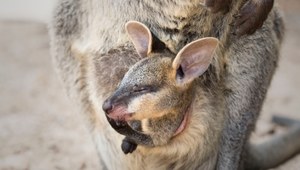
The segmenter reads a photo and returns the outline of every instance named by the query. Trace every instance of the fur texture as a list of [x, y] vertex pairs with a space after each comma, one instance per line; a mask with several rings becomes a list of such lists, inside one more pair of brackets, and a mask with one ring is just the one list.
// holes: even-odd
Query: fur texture
[[[54, 62], [70, 96], [86, 116], [89, 125], [103, 163], [107, 169], [142, 169], [151, 169], [155, 168], [168, 169], [198, 169], [214, 169], [217, 157], [217, 169], [234, 169], [243, 168], [242, 156], [246, 142], [253, 128], [259, 113], [278, 60], [280, 44], [283, 36], [283, 23], [276, 7], [271, 11], [261, 28], [251, 35], [238, 38], [231, 34], [233, 28], [228, 24], [234, 22], [233, 14], [236, 14], [243, 4], [242, 0], [230, 4], [228, 13], [212, 13], [199, 4], [198, 0], [185, 1], [173, 0], [164, 1], [152, 0], [126, 2], [118, 0], [93, 0], [89, 1], [71, 0], [62, 0], [57, 7], [50, 28], [50, 33]], [[198, 131], [208, 130], [205, 121], [203, 125], [195, 126], [196, 131], [191, 131], [189, 136], [181, 138], [186, 145], [169, 144], [164, 148], [159, 147], [152, 150], [140, 149], [129, 157], [124, 156], [120, 148], [122, 136], [114, 132], [107, 122], [101, 107], [102, 103], [115, 88], [130, 66], [141, 59], [137, 55], [131, 58], [119, 57], [120, 52], [122, 56], [131, 56], [136, 53], [130, 44], [128, 37], [125, 33], [124, 26], [128, 20], [136, 20], [146, 24], [154, 35], [160, 39], [172, 53], [177, 53], [183, 46], [192, 41], [207, 36], [217, 37], [221, 42], [209, 71], [215, 74], [208, 75], [206, 83], [215, 84], [220, 81], [224, 83], [223, 93], [225, 97], [225, 126], [222, 131], [221, 148], [206, 151], [211, 152], [210, 157], [198, 156], [196, 151], [201, 150], [207, 144], [215, 144], [211, 139], [219, 140], [213, 137], [205, 140], [200, 144], [193, 143], [200, 137]], [[220, 103], [206, 103], [205, 99], [198, 98], [206, 105], [193, 106], [205, 114], [207, 109], [215, 113], [211, 107]], [[204, 160], [215, 160], [203, 165], [198, 165]], [[214, 93], [214, 89], [198, 93]], [[196, 118], [191, 121], [203, 121], [201, 117]], [[184, 147], [191, 146], [194, 150]], [[158, 157], [158, 153], [165, 153]], [[106, 56], [105, 53], [112, 54]], [[102, 67], [97, 67], [97, 63]]]

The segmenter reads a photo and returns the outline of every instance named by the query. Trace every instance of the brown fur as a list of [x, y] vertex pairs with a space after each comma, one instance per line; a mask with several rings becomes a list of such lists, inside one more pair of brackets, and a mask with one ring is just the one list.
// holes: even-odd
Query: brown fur
[[[236, 37], [231, 34], [234, 28], [228, 25], [237, 19], [233, 17], [245, 4], [243, 0], [237, 1], [230, 4], [228, 13], [212, 13], [201, 6], [198, 0], [186, 1], [173, 0], [167, 1], [131, 1], [127, 4], [122, 1], [98, 0], [89, 1], [69, 0], [62, 0], [56, 10], [54, 20], [51, 26], [52, 47], [55, 65], [65, 84], [68, 93], [86, 116], [101, 158], [103, 162], [108, 169], [128, 168], [139, 169], [141, 164], [144, 169], [150, 169], [152, 165], [157, 165], [161, 168], [179, 168], [184, 167], [194, 169], [201, 162], [218, 157], [217, 169], [237, 169], [243, 167], [242, 157], [245, 145], [250, 133], [253, 129], [268, 87], [277, 64], [280, 44], [283, 36], [283, 23], [276, 6], [270, 13], [268, 17], [260, 29], [250, 36]], [[146, 24], [154, 35], [164, 43], [172, 53], [176, 53], [189, 42], [204, 37], [210, 36], [217, 37], [221, 42], [211, 66], [208, 71], [201, 79], [200, 83], [211, 88], [199, 93], [214, 95], [214, 85], [218, 86], [220, 81], [224, 83], [225, 111], [225, 126], [222, 132], [221, 148], [216, 155], [218, 149], [211, 151], [211, 155], [198, 156], [196, 152], [200, 145], [195, 144], [201, 132], [207, 130], [207, 122], [198, 117], [192, 120], [201, 122], [200, 127], [191, 127], [190, 137], [185, 136], [181, 138], [177, 144], [168, 144], [165, 149], [158, 147], [150, 151], [146, 149], [140, 149], [130, 157], [125, 157], [117, 146], [121, 146], [122, 136], [116, 133], [108, 124], [101, 107], [102, 103], [115, 89], [129, 67], [141, 59], [130, 44], [128, 37], [125, 33], [124, 26], [128, 20], [137, 20]], [[210, 103], [208, 99], [198, 98], [205, 103], [199, 110], [204, 115], [209, 111], [216, 112], [211, 107], [219, 104], [217, 99], [214, 103]], [[166, 158], [170, 164], [166, 165], [161, 162], [161, 157], [157, 157], [158, 152], [167, 154]], [[206, 139], [202, 146], [213, 144], [218, 141], [218, 137]], [[204, 165], [203, 169], [208, 169], [214, 167], [215, 161]], [[195, 150], [190, 151], [184, 146], [189, 146]], [[189, 162], [198, 162], [194, 164], [186, 164]], [[179, 145], [178, 143], [186, 143], [186, 145]], [[178, 155], [183, 159], [177, 160]]]
[[[188, 124], [189, 127], [181, 134], [170, 141], [165, 141], [166, 136], [154, 136], [154, 138], [163, 139], [155, 142], [161, 143], [154, 148], [151, 148], [139, 146], [137, 150], [133, 154], [126, 156], [121, 152], [120, 145], [123, 136], [118, 135], [109, 128], [110, 132], [105, 132], [108, 134], [115, 134], [111, 136], [104, 136], [101, 138], [115, 139], [110, 141], [110, 145], [118, 150], [113, 157], [121, 162], [121, 167], [127, 165], [129, 169], [141, 169], [142, 166], [145, 169], [174, 169], [189, 168], [193, 169], [203, 167], [202, 169], [212, 169], [215, 165], [218, 147], [216, 148], [219, 144], [221, 129], [223, 129], [223, 120], [222, 102], [221, 95], [218, 95], [223, 87], [218, 83], [219, 87], [211, 91], [211, 86], [207, 87], [205, 80], [209, 73], [203, 75], [203, 79], [197, 80], [196, 86], [200, 86], [205, 88], [191, 91], [193, 94], [197, 94], [191, 107], [192, 109]], [[93, 82], [97, 76], [96, 83], [99, 88], [91, 86], [90, 89], [96, 92], [96, 96], [102, 96], [106, 94], [111, 94], [117, 86], [130, 66], [134, 65], [141, 57], [134, 51], [128, 50], [128, 47], [121, 47], [111, 50], [105, 55], [92, 57], [94, 62], [90, 64], [91, 68], [87, 69], [91, 71], [88, 75], [92, 77]], [[160, 90], [162, 94], [155, 94], [156, 100], [146, 101], [138, 101], [145, 103], [142, 109], [147, 111], [147, 113], [157, 113], [157, 109], [162, 109], [165, 111], [165, 105], [158, 107], [152, 107], [152, 105], [159, 106], [150, 102], [160, 101], [159, 98], [167, 95], [163, 93], [174, 93], [179, 89], [170, 89], [167, 85], [165, 90]], [[174, 72], [169, 72], [171, 65], [170, 66], [171, 57], [163, 58], [168, 65], [158, 66], [155, 67], [157, 78], [160, 81], [159, 75], [166, 75], [171, 74], [165, 78], [174, 77]], [[140, 119], [149, 118], [148, 114], [140, 113], [143, 117], [133, 115], [132, 119]], [[161, 115], [150, 115], [153, 120], [158, 121], [155, 117], [162, 119]], [[105, 165], [110, 169], [114, 167], [118, 169], [117, 165], [113, 165]], [[104, 79], [107, 75], [107, 71], [112, 77], [109, 79]], [[102, 122], [106, 128], [110, 126], [107, 122]], [[106, 69], [106, 72], [96, 71], [92, 70]], [[120, 66], [118, 67], [105, 67], [111, 65]], [[189, 100], [180, 100], [185, 104]], [[161, 144], [168, 142], [168, 144], [160, 146]], [[158, 131], [154, 129], [147, 130], [150, 131]], [[173, 108], [177, 113], [178, 108]], [[211, 133], [207, 134], [208, 128]], [[173, 112], [170, 109], [168, 113]], [[202, 140], [194, 140], [196, 138]], [[218, 107], [211, 107], [218, 105]], [[161, 73], [158, 71], [164, 71]], [[163, 115], [165, 113], [159, 113]], [[166, 122], [162, 120], [164, 124]]]

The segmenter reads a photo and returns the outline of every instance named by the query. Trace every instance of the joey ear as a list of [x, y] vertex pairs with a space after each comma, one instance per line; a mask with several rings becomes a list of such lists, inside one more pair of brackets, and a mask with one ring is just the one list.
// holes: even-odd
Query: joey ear
[[206, 37], [208, 38], [204, 38], [196, 40], [188, 44], [183, 48], [181, 49], [174, 60], [172, 64], [173, 69], [177, 70], [176, 71], [176, 81], [180, 84], [184, 84], [189, 83], [204, 73], [208, 68], [212, 61], [213, 55], [216, 48], [218, 44], [218, 39], [211, 37]]
[[136, 21], [128, 21], [125, 26], [125, 28], [135, 47], [138, 53], [141, 57], [145, 57], [151, 52], [152, 48], [152, 36], [150, 31], [148, 28], [148, 27], [141, 23]]

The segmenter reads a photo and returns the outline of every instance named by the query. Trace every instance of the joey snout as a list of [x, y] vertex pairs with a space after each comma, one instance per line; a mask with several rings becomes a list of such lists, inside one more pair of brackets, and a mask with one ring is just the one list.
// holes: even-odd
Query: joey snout
[[107, 117], [111, 120], [115, 121], [116, 125], [127, 124], [133, 129], [133, 130], [142, 132], [141, 125], [141, 121], [139, 120], [131, 120], [132, 114], [133, 113], [128, 112], [128, 109], [126, 105], [122, 104], [112, 104], [114, 103], [110, 100], [108, 99], [103, 103], [102, 107], [105, 112]]
[[113, 108], [113, 106], [111, 100], [107, 99], [108, 100], [105, 100], [102, 106], [102, 108], [106, 114], [107, 113], [110, 112]]
[[114, 120], [117, 121], [125, 121], [125, 122], [129, 120], [131, 116], [131, 113], [129, 113], [126, 105], [124, 104], [114, 103], [112, 100], [108, 99], [103, 103], [102, 108], [106, 114], [109, 118]]

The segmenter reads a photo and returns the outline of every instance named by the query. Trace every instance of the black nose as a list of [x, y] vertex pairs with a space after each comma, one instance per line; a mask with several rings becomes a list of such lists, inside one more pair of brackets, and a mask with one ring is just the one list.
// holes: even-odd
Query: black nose
[[102, 106], [102, 108], [105, 112], [106, 114], [110, 114], [109, 113], [113, 108], [112, 102], [109, 100], [105, 100]]

